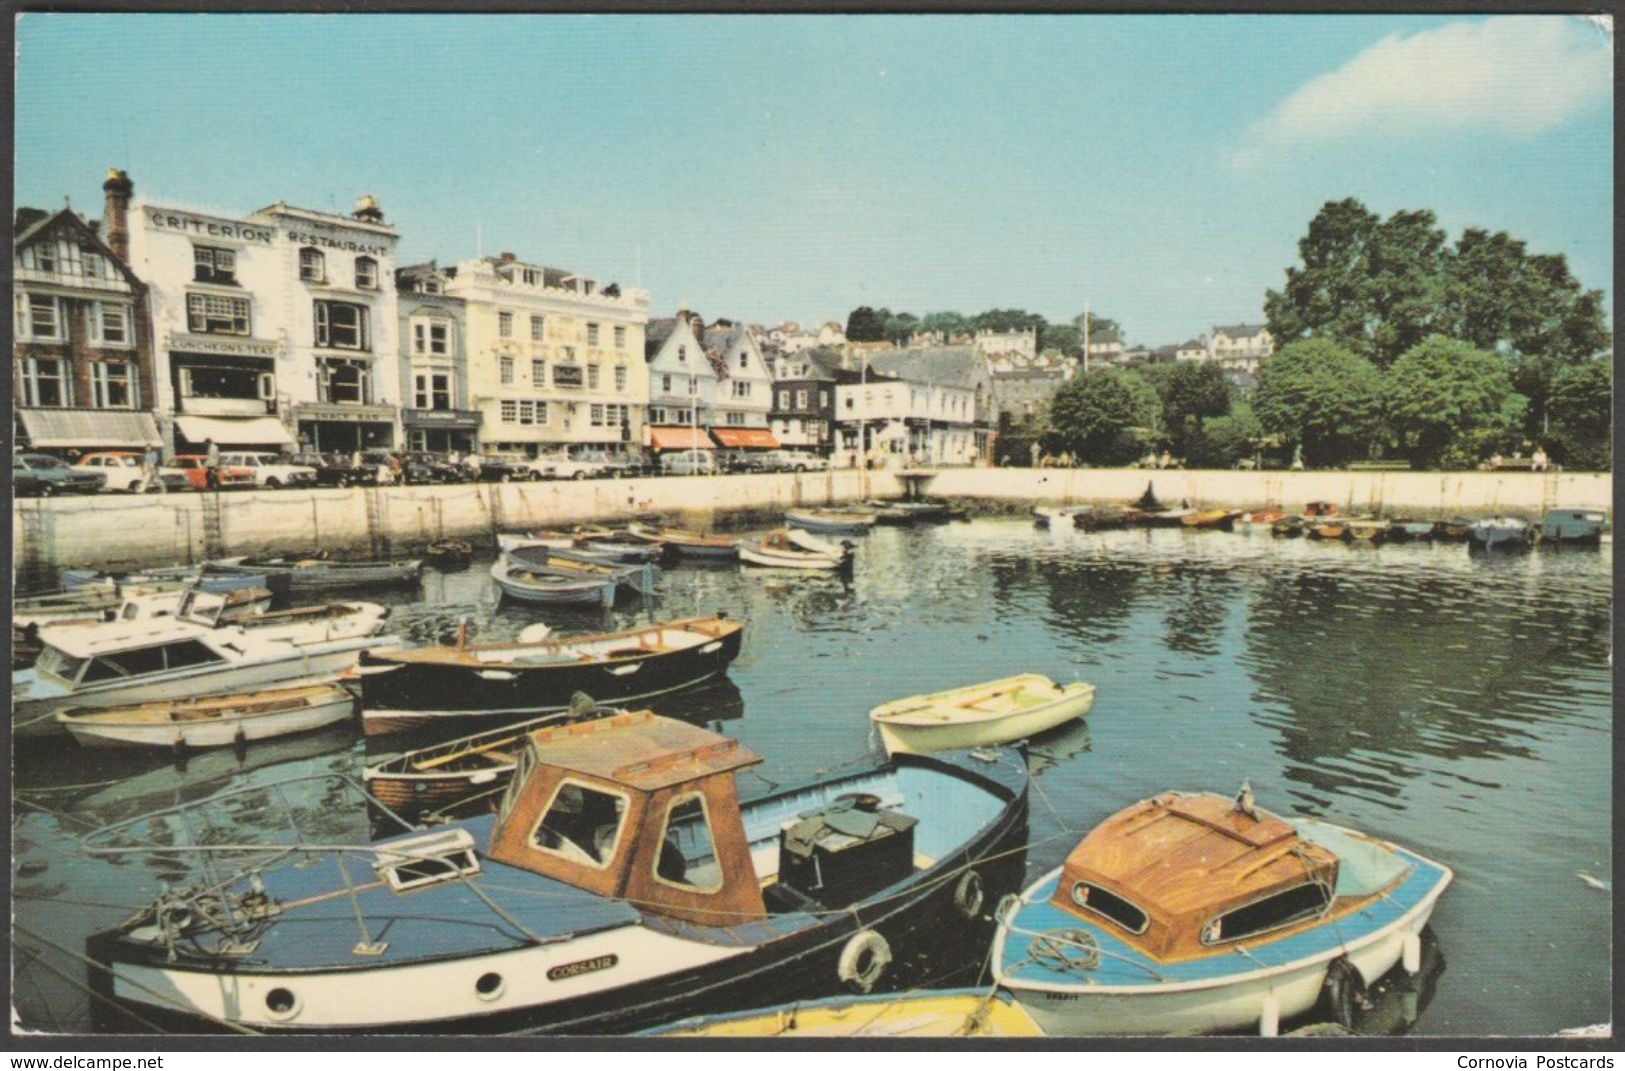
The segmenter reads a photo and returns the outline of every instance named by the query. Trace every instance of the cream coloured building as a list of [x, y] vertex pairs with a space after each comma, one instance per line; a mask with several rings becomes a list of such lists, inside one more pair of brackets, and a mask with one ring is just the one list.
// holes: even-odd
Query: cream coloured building
[[545, 453], [591, 449], [635, 451], [643, 439], [650, 385], [644, 357], [644, 335], [648, 317], [649, 295], [524, 261], [506, 254], [465, 261], [446, 269], [445, 293], [464, 300], [469, 406], [481, 414], [480, 440], [485, 451], [534, 457]]

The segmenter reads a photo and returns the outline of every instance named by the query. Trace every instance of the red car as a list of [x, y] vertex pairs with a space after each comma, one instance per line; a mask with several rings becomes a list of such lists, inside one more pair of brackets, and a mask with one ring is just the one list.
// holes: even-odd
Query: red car
[[[172, 467], [183, 471], [191, 488], [201, 491], [208, 490], [207, 479], [207, 459], [205, 455], [176, 455], [172, 460]], [[218, 471], [219, 489], [254, 488], [256, 480], [253, 470], [245, 467], [220, 465]]]

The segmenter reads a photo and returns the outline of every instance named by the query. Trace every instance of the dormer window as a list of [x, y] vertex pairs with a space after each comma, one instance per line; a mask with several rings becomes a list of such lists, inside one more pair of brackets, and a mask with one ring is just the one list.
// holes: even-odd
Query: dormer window
[[325, 263], [325, 257], [320, 251], [312, 247], [304, 247], [299, 252], [299, 276], [301, 281], [313, 283], [322, 283], [326, 282]]
[[378, 283], [378, 275], [377, 262], [373, 258], [364, 256], [356, 258], [355, 265], [355, 284], [358, 289], [377, 289]]
[[522, 272], [522, 280], [524, 284], [534, 286], [539, 284], [541, 280], [541, 273], [534, 269], [524, 269]]

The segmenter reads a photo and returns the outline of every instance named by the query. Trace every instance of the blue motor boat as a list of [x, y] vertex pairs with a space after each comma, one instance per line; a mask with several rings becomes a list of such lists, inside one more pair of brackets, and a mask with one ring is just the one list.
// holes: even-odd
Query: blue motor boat
[[1543, 518], [1540, 533], [1543, 542], [1557, 544], [1571, 544], [1598, 545], [1608, 518], [1604, 510], [1566, 507], [1547, 510]]
[[1536, 530], [1533, 524], [1525, 518], [1511, 515], [1504, 515], [1475, 520], [1468, 528], [1469, 549], [1486, 551], [1509, 550], [1527, 550], [1535, 544]]

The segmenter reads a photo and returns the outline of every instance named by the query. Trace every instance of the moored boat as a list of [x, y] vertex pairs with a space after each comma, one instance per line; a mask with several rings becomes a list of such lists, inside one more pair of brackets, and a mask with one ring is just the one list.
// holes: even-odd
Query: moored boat
[[[159, 1022], [214, 1023], [271, 1031], [525, 1031], [584, 1034], [646, 1029], [688, 1015], [870, 990], [884, 982], [893, 962], [959, 952], [972, 970], [991, 928], [984, 909], [1020, 883], [1027, 826], [1027, 773], [1019, 755], [1007, 752], [942, 759], [912, 756], [740, 803], [736, 775], [762, 761], [738, 742], [702, 728], [641, 712], [530, 732], [497, 812], [350, 848], [300, 846], [293, 858], [194, 886], [170, 881], [146, 909], [86, 942], [99, 991]], [[140, 854], [131, 832], [161, 819], [146, 817], [99, 830], [84, 840], [91, 854]], [[159, 842], [166, 859], [207, 858], [217, 850]], [[191, 809], [228, 810], [239, 791], [193, 804]]]
[[526, 642], [368, 650], [359, 667], [364, 731], [375, 734], [477, 718], [518, 718], [568, 708], [573, 694], [583, 692], [601, 702], [618, 703], [651, 698], [721, 676], [740, 651], [743, 627], [740, 621], [720, 614], [655, 623], [621, 631]]
[[[742, 540], [739, 549], [740, 561], [745, 564], [763, 567], [820, 571], [834, 571], [850, 567], [855, 557], [854, 550], [850, 543], [837, 547], [793, 530], [780, 529], [766, 533], [758, 540]], [[819, 549], [814, 549], [808, 542], [815, 543]]]
[[1387, 520], [1372, 518], [1349, 518], [1346, 527], [1346, 537], [1352, 541], [1359, 542], [1379, 543], [1388, 537], [1391, 525]]
[[937, 523], [948, 521], [948, 510], [946, 505], [941, 503], [906, 500], [875, 500], [866, 501], [863, 505], [864, 509], [875, 513], [877, 524], [904, 525], [916, 523]]
[[1023, 674], [1007, 678], [896, 700], [874, 708], [869, 714], [888, 753], [917, 753], [1000, 744], [1024, 739], [1086, 715], [1094, 705], [1095, 686], [1081, 681], [1063, 686], [1040, 674]]
[[785, 517], [788, 526], [815, 533], [834, 534], [865, 534], [875, 526], [877, 519], [876, 514], [870, 510], [822, 508], [787, 510]]
[[1312, 539], [1331, 541], [1344, 539], [1348, 532], [1348, 523], [1339, 518], [1333, 517], [1329, 519], [1314, 519], [1307, 522], [1305, 526], [1305, 535]]
[[611, 561], [589, 552], [537, 546], [516, 548], [505, 552], [504, 556], [511, 565], [533, 571], [550, 572], [571, 579], [612, 579], [619, 590], [623, 589], [644, 595], [655, 594], [658, 568], [650, 562], [628, 563]]
[[1241, 515], [1241, 510], [1213, 509], [1198, 511], [1183, 518], [1181, 522], [1185, 527], [1195, 529], [1214, 529], [1232, 532], [1236, 521]]
[[473, 551], [472, 545], [466, 541], [454, 539], [439, 539], [427, 544], [424, 554], [424, 560], [443, 570], [465, 567], [470, 563]]
[[1270, 526], [1271, 536], [1286, 538], [1296, 538], [1306, 535], [1310, 523], [1304, 518], [1297, 516], [1289, 516], [1276, 521]]
[[1473, 523], [1471, 519], [1459, 517], [1434, 522], [1432, 536], [1436, 541], [1455, 542], [1463, 542], [1468, 540]]
[[663, 546], [670, 552], [682, 556], [721, 560], [737, 559], [739, 539], [726, 535], [648, 525], [636, 522], [628, 526], [627, 533], [632, 537], [645, 543]]
[[530, 732], [550, 726], [618, 714], [626, 711], [599, 706], [584, 695], [573, 698], [572, 708], [429, 746], [416, 748], [365, 767], [362, 783], [376, 800], [411, 822], [431, 813], [442, 813], [474, 798], [494, 803], [494, 796], [505, 788], [517, 764], [519, 752]]
[[296, 595], [331, 589], [370, 585], [415, 585], [421, 581], [423, 561], [419, 559], [360, 561], [341, 561], [315, 557], [288, 558], [229, 558], [206, 563], [211, 575], [262, 575], [272, 580], [286, 576], [287, 589]]
[[492, 565], [490, 572], [493, 582], [504, 598], [537, 605], [597, 606], [607, 609], [613, 605], [619, 582], [614, 575], [590, 576], [570, 576], [546, 567], [533, 567], [515, 562], [505, 553]]
[[1033, 510], [1034, 523], [1035, 527], [1062, 528], [1073, 525], [1077, 517], [1088, 512], [1090, 507], [1080, 505], [1070, 506], [1035, 506]]
[[1273, 507], [1264, 508], [1243, 513], [1237, 523], [1242, 530], [1270, 530], [1276, 523], [1287, 519], [1289, 515], [1279, 508]]
[[776, 1007], [689, 1018], [647, 1032], [648, 1036], [673, 1037], [798, 1039], [803, 1038], [1025, 1038], [1045, 1036], [1031, 1017], [1006, 991], [981, 989], [930, 990], [840, 997], [821, 1001], [801, 1001]]
[[1607, 522], [1606, 512], [1598, 509], [1564, 507], [1547, 510], [1542, 519], [1540, 536], [1542, 543], [1598, 545]]
[[1072, 516], [1074, 527], [1086, 531], [1094, 531], [1125, 527], [1127, 523], [1128, 510], [1115, 506], [1093, 506], [1080, 510]]
[[1172, 509], [1156, 510], [1146, 510], [1131, 508], [1125, 511], [1124, 522], [1130, 526], [1149, 527], [1183, 527], [1187, 519], [1196, 515], [1197, 511], [1189, 507], [1181, 507]]
[[1281, 1022], [1321, 1004], [1347, 1023], [1361, 990], [1400, 963], [1413, 973], [1420, 968], [1421, 932], [1452, 875], [1449, 868], [1400, 847], [1316, 819], [1280, 817], [1254, 807], [1249, 786], [1233, 800], [1209, 794], [1165, 794], [1121, 810], [1090, 832], [1060, 867], [1039, 879], [1001, 917], [993, 951], [994, 978], [1026, 1006], [1042, 1029], [1052, 1035], [1183, 1034], [1252, 1028], [1273, 1035]]
[[1422, 521], [1411, 518], [1396, 518], [1390, 521], [1386, 537], [1390, 540], [1396, 542], [1426, 541], [1434, 539], [1435, 523], [1427, 521]]
[[209, 748], [228, 746], [321, 728], [352, 717], [356, 700], [350, 691], [338, 684], [312, 684], [250, 692], [156, 701], [84, 711], [69, 710], [55, 716], [81, 745]]
[[1489, 551], [1496, 550], [1526, 550], [1533, 546], [1537, 535], [1534, 525], [1525, 518], [1510, 515], [1482, 518], [1473, 522], [1468, 528], [1468, 540], [1470, 549]]

